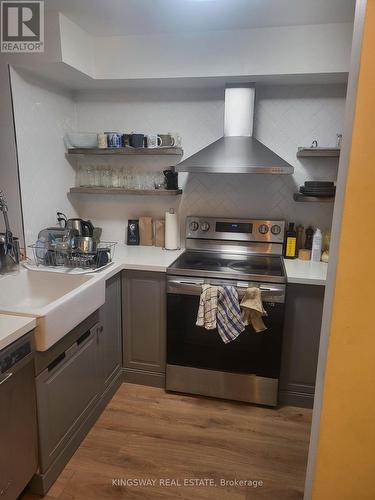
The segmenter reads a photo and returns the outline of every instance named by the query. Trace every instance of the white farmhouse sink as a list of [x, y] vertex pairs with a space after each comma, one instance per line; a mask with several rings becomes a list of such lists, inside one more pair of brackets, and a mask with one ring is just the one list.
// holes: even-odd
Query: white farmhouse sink
[[36, 350], [41, 351], [47, 350], [82, 321], [105, 303], [105, 285], [103, 281], [92, 276], [86, 275], [73, 275], [23, 270], [16, 275], [3, 276], [0, 280], [0, 313], [37, 317], [36, 340]]

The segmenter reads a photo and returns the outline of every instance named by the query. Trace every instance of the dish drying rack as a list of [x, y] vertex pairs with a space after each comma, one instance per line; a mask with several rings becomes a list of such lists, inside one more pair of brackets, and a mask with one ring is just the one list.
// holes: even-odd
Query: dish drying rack
[[115, 247], [117, 243], [113, 242], [107, 242], [103, 241], [97, 243], [95, 251], [85, 252], [77, 248], [72, 247], [68, 242], [47, 242], [39, 241], [34, 244], [28, 246], [32, 251], [36, 267], [63, 268], [75, 269], [94, 270], [104, 267], [110, 264], [114, 257]]

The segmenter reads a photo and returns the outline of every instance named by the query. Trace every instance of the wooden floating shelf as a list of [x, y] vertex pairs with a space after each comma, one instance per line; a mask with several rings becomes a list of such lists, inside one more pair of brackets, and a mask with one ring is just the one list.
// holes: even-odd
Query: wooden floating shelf
[[176, 196], [182, 194], [182, 189], [174, 190], [158, 189], [142, 190], [134, 189], [116, 188], [94, 187], [74, 187], [70, 189], [70, 193], [77, 194], [105, 194], [110, 195], [115, 194], [130, 195], [153, 196]]
[[299, 202], [307, 202], [326, 203], [330, 203], [334, 202], [335, 198], [334, 196], [332, 197], [322, 197], [308, 196], [298, 193], [293, 194], [294, 201]]
[[72, 148], [68, 150], [68, 155], [81, 155], [120, 156], [145, 156], [174, 155], [183, 156], [183, 149], [179, 147], [153, 148], [140, 148], [124, 147], [122, 148], [106, 148], [102, 149], [98, 148]]
[[340, 148], [335, 148], [337, 147], [332, 148], [316, 147], [299, 147], [297, 153], [297, 157], [339, 157], [340, 155]]

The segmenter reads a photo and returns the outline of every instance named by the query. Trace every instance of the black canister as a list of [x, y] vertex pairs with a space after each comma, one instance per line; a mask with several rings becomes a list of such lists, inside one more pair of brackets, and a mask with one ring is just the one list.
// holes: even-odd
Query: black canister
[[127, 245], [139, 245], [140, 240], [139, 235], [139, 221], [137, 220], [128, 220], [127, 235]]
[[178, 190], [178, 172], [175, 172], [171, 170], [164, 170], [163, 173], [166, 179], [167, 189], [168, 190]]
[[313, 243], [314, 229], [310, 226], [306, 229], [305, 233], [306, 237], [305, 242], [305, 249], [311, 250], [312, 248]]

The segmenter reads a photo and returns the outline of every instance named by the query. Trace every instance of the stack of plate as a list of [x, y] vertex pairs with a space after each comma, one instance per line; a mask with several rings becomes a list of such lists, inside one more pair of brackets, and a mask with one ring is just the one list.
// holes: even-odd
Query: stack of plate
[[334, 182], [326, 181], [306, 181], [303, 186], [300, 187], [300, 193], [306, 196], [321, 197], [335, 197], [336, 188]]

